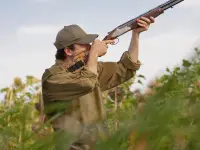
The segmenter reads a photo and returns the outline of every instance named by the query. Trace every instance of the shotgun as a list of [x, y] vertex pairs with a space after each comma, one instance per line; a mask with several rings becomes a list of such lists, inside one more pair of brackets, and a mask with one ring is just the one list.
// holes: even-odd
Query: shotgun
[[125, 23], [119, 26], [112, 30], [113, 31], [108, 32], [108, 35], [102, 40], [112, 40], [116, 39], [120, 36], [138, 27], [136, 20], [142, 17], [150, 18], [151, 16], [155, 18], [162, 14], [166, 10], [170, 8], [174, 8], [172, 7], [180, 3], [185, 0], [170, 0], [156, 7], [141, 15], [133, 19], [132, 19]]
[[[170, 8], [172, 8], [179, 3], [180, 3], [185, 0], [170, 0], [160, 5], [153, 9], [152, 9], [145, 13], [117, 27], [110, 32], [108, 32], [108, 35], [102, 40], [114, 40], [118, 38], [120, 36], [128, 32], [129, 31], [134, 29], [138, 27], [137, 22], [136, 20], [140, 18], [141, 17], [145, 17], [150, 18], [151, 16], [155, 18], [162, 14], [166, 10]], [[85, 61], [88, 56], [88, 52], [84, 52], [77, 56], [75, 63], [74, 61], [73, 64], [69, 65], [70, 67], [67, 69], [71, 72], [75, 71], [76, 69], [81, 67], [85, 65]], [[115, 43], [111, 45], [114, 45], [118, 43]]]

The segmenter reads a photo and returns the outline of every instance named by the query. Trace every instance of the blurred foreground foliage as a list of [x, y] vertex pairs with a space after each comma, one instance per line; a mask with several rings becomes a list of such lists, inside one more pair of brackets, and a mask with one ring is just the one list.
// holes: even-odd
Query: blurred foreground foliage
[[[195, 55], [189, 60], [183, 60], [181, 66], [177, 66], [171, 70], [167, 68], [165, 74], [152, 81], [144, 91], [137, 90], [133, 91], [130, 90], [130, 86], [135, 82], [142, 84], [142, 80], [146, 80], [143, 75], [137, 75], [137, 77], [119, 86], [104, 93], [105, 104], [108, 116], [106, 122], [111, 136], [106, 140], [100, 140], [96, 143], [95, 150], [153, 150], [200, 150], [200, 85], [200, 50], [196, 48], [195, 51]], [[31, 76], [27, 76], [25, 82], [20, 78], [16, 77], [12, 85], [8, 87], [1, 89], [1, 93], [4, 95], [4, 99], [0, 103], [0, 150], [54, 150], [54, 137], [59, 138], [61, 143], [66, 143], [66, 139], [70, 141], [70, 136], [54, 133], [51, 127], [48, 123], [44, 124], [41, 123], [44, 118], [41, 108], [36, 103], [41, 103], [41, 89], [40, 80], [37, 79]]]

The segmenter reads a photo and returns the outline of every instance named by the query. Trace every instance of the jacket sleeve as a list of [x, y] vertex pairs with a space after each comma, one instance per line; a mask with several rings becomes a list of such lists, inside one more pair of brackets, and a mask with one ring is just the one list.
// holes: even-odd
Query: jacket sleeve
[[48, 78], [43, 85], [43, 89], [44, 95], [46, 95], [50, 101], [61, 100], [70, 100], [75, 99], [91, 92], [95, 86], [97, 82], [97, 74], [94, 73], [89, 70], [87, 66], [84, 66], [81, 70], [80, 72], [73, 72], [75, 73], [68, 72], [64, 72], [56, 74]]
[[132, 78], [135, 74], [138, 69], [139, 69], [141, 64], [139, 60], [137, 63], [134, 63], [131, 59], [128, 51], [127, 51], [125, 52], [124, 52], [121, 58], [118, 62], [99, 62], [98, 65], [98, 69], [99, 77], [98, 77], [101, 89], [103, 91], [107, 90], [116, 86]]

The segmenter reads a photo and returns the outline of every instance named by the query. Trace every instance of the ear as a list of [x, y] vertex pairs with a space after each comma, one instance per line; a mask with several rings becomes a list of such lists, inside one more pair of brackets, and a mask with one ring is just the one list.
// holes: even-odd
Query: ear
[[70, 48], [65, 48], [64, 50], [66, 55], [68, 56], [72, 56], [72, 50], [68, 49]]

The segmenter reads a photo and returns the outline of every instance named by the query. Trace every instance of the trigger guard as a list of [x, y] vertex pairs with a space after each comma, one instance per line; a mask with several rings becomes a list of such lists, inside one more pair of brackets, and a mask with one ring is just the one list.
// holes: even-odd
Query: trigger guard
[[119, 43], [119, 39], [117, 38], [116, 37], [117, 40], [118, 41], [110, 45], [115, 45]]

